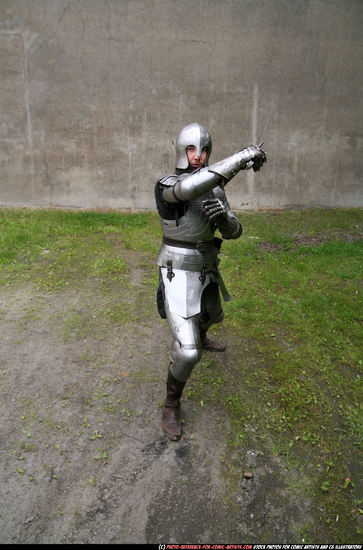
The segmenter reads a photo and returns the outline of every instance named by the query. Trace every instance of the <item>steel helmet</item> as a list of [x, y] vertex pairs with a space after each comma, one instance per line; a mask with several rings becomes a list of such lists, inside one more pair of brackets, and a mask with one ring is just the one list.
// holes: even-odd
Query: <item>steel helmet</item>
[[176, 140], [175, 148], [176, 150], [176, 169], [187, 169], [189, 165], [186, 149], [189, 145], [195, 146], [199, 155], [201, 154], [204, 147], [207, 147], [207, 155], [205, 164], [207, 167], [212, 148], [212, 142], [210, 134], [203, 126], [195, 122], [188, 125], [181, 130]]

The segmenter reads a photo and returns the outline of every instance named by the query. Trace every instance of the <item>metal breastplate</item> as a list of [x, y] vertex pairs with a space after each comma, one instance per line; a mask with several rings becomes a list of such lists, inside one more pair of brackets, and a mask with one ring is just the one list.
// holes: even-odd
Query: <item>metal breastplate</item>
[[[206, 214], [202, 211], [202, 201], [213, 196], [212, 191], [188, 203], [188, 207], [186, 213], [181, 217], [176, 220], [169, 220], [161, 219], [161, 224], [164, 237], [179, 241], [194, 243], [198, 241], [212, 241], [214, 236], [215, 227]], [[176, 269], [195, 271], [200, 271], [205, 264], [207, 270], [215, 270], [219, 262], [218, 256], [218, 249], [211, 243], [203, 253], [198, 250], [193, 250], [181, 247], [170, 246], [166, 244], [162, 244], [157, 260], [157, 265], [167, 267], [167, 262], [171, 260]]]
[[211, 192], [188, 203], [186, 212], [183, 216], [176, 220], [167, 220], [161, 219], [161, 224], [164, 237], [165, 236], [177, 240], [190, 242], [203, 241], [208, 241], [214, 238], [215, 226], [211, 222], [207, 215], [202, 211], [202, 202], [207, 198], [213, 198], [213, 193]]

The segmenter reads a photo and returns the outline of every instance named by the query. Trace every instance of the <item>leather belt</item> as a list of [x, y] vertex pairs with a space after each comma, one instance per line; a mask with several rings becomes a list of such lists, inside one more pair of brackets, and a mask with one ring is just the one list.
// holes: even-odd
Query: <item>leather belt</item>
[[163, 243], [167, 245], [183, 248], [194, 249], [198, 250], [202, 252], [206, 251], [209, 247], [214, 246], [215, 246], [215, 241], [213, 240], [207, 241], [203, 241], [191, 242], [175, 240], [168, 237], [163, 236]]

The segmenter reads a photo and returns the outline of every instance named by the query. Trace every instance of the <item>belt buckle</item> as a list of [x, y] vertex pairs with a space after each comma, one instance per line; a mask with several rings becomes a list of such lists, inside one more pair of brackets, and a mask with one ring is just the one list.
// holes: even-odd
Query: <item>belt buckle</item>
[[196, 244], [196, 249], [201, 252], [203, 253], [205, 252], [207, 247], [205, 242], [203, 241], [197, 241]]

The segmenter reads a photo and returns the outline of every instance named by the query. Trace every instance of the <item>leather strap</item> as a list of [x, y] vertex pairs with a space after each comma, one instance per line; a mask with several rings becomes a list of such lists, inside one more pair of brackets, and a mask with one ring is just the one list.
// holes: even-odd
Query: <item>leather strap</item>
[[183, 248], [193, 249], [197, 249], [197, 250], [214, 245], [215, 245], [214, 240], [207, 241], [203, 241], [191, 242], [175, 240], [168, 237], [163, 236], [163, 243], [167, 245]]

